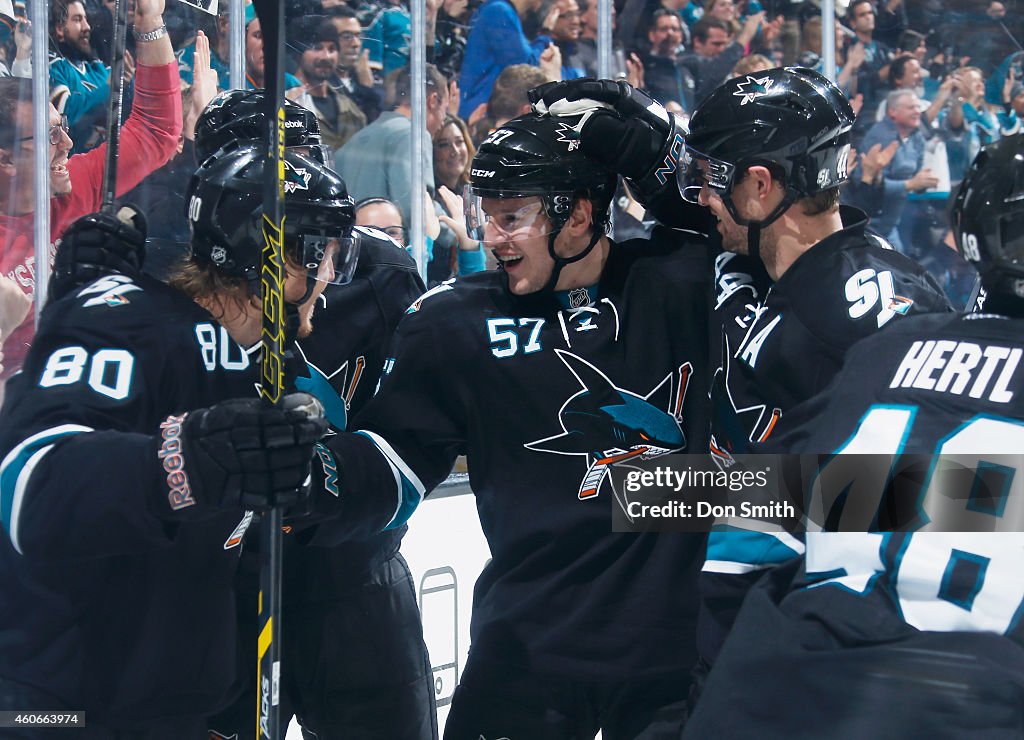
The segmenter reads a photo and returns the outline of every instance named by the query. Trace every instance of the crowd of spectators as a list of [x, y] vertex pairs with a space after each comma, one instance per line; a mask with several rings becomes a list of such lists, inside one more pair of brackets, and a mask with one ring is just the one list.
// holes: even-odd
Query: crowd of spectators
[[[355, 198], [389, 200], [399, 215], [385, 226], [408, 243], [411, 204], [421, 196], [428, 201], [428, 276], [431, 283], [486, 267], [484, 251], [461, 231], [460, 193], [474, 149], [501, 123], [528, 110], [527, 90], [546, 81], [597, 75], [597, 0], [426, 0], [427, 105], [425, 128], [432, 144], [424, 153], [427, 193], [414, 193], [411, 185], [412, 133], [409, 62], [412, 17], [406, 0], [288, 0], [286, 34], [288, 96], [315, 113], [325, 143]], [[946, 202], [980, 146], [1020, 129], [1024, 107], [1022, 15], [1003, 2], [979, 0], [836, 0], [836, 79], [858, 112], [851, 168], [862, 168], [843, 197], [868, 209], [875, 227], [893, 243], [955, 283], [946, 242]], [[788, 63], [822, 69], [820, 0], [615, 0], [612, 5], [613, 45], [611, 75], [642, 87], [684, 119], [722, 80]], [[229, 25], [225, 1], [216, 16], [182, 1], [162, 12], [180, 76], [185, 125], [176, 150], [147, 161], [150, 173], [130, 196], [151, 210], [151, 254], [157, 273], [187, 240], [181, 194], [194, 161], [189, 120], [219, 90], [229, 88]], [[72, 144], [65, 156], [92, 151], [105, 142], [114, 4], [108, 0], [50, 0], [50, 101]], [[23, 0], [0, 0], [0, 76], [30, 78], [32, 37]], [[245, 17], [245, 82], [250, 89], [264, 85], [264, 60], [259, 20], [248, 4]], [[127, 111], [139, 102], [136, 75], [141, 46], [130, 32], [124, 67]], [[13, 260], [10, 239], [6, 240], [3, 275], [32, 293], [25, 260]], [[615, 205], [624, 228], [646, 223], [641, 209], [623, 192]], [[52, 236], [56, 240], [66, 219], [57, 219]], [[19, 190], [31, 191], [24, 168]], [[137, 0], [127, 0], [132, 25]]]

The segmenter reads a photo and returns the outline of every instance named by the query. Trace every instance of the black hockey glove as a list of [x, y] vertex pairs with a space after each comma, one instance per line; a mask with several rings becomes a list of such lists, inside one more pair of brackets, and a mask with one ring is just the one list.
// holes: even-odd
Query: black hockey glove
[[161, 425], [161, 436], [156, 454], [165, 486], [164, 500], [158, 503], [158, 516], [171, 519], [198, 519], [228, 508], [262, 510], [297, 505], [308, 493], [308, 479], [315, 444], [325, 433], [328, 426], [318, 401], [304, 392], [287, 395], [280, 406], [270, 406], [260, 399], [235, 399], [166, 419]]
[[708, 209], [684, 200], [679, 193], [675, 178], [678, 160], [682, 152], [684, 130], [659, 102], [624, 81], [581, 79], [547, 84], [530, 90], [529, 95], [535, 112], [556, 117], [574, 117], [573, 127], [579, 132], [582, 151], [590, 158], [628, 179], [632, 193], [665, 226], [686, 229], [704, 234], [714, 234], [714, 218]]
[[141, 270], [144, 261], [147, 226], [145, 217], [135, 206], [124, 205], [114, 214], [99, 212], [83, 216], [72, 223], [57, 242], [54, 267], [49, 289], [51, 299], [56, 300], [77, 288], [88, 284], [100, 277], [114, 273], [135, 277]]
[[630, 179], [641, 179], [663, 164], [671, 145], [671, 138], [675, 131], [674, 119], [659, 102], [624, 81], [600, 80], [584, 78], [564, 82], [548, 83], [528, 91], [535, 112], [556, 117], [584, 115], [580, 132], [582, 150], [591, 158], [619, 174]]

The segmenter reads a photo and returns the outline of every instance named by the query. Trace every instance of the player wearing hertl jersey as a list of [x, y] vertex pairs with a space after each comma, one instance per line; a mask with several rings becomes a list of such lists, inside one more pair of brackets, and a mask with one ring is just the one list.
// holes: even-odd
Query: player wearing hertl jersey
[[[806, 558], [778, 571], [752, 589], [711, 675], [688, 729], [688, 736], [1020, 738], [1024, 730], [1024, 570], [1024, 498], [1019, 467], [1024, 445], [1024, 259], [1024, 135], [1015, 135], [984, 148], [961, 184], [954, 210], [954, 230], [963, 255], [978, 266], [988, 297], [984, 308], [998, 314], [916, 316], [855, 345], [832, 385], [792, 413], [800, 425], [775, 443], [784, 451], [832, 454], [817, 474], [826, 498], [849, 489], [845, 505], [830, 512], [836, 522], [866, 508], [867, 518], [896, 510], [917, 514], [919, 527], [912, 533], [872, 533], [863, 519], [858, 530], [806, 534]], [[871, 454], [888, 457], [904, 453], [925, 455], [919, 476], [901, 475], [899, 486], [891, 485], [888, 466], [878, 467], [879, 456], [866, 464], [843, 455]]]
[[575, 129], [556, 118], [526, 115], [501, 126], [482, 146], [474, 160], [468, 222], [493, 250], [504, 269], [445, 283], [418, 300], [396, 330], [391, 367], [378, 393], [349, 427], [360, 431], [325, 439], [340, 475], [341, 527], [322, 526], [312, 541], [402, 525], [421, 498], [445, 478], [457, 454], [466, 453], [481, 522], [493, 555], [475, 589], [470, 656], [447, 721], [446, 738], [512, 737], [547, 738], [593, 737], [600, 728], [609, 740], [663, 731], [678, 733], [694, 649], [695, 581], [704, 539], [688, 535], [612, 533], [612, 511], [628, 504], [608, 473], [618, 464], [673, 452], [704, 449], [707, 440], [706, 375], [710, 263], [704, 250], [658, 248], [645, 242], [614, 243], [604, 235], [616, 176], [582, 157]]
[[[858, 340], [898, 324], [911, 314], [953, 310], [937, 284], [920, 266], [892, 250], [885, 241], [867, 231], [867, 216], [855, 209], [838, 206], [839, 185], [846, 180], [852, 111], [846, 98], [829, 80], [808, 69], [790, 68], [729, 80], [695, 110], [678, 172], [680, 193], [708, 206], [717, 218], [724, 249], [738, 256], [720, 261], [720, 269], [733, 270], [742, 259], [762, 264], [772, 283], [753, 300], [746, 290], [719, 296], [717, 307], [722, 327], [721, 363], [713, 385], [712, 453], [724, 466], [732, 463], [732, 454], [747, 452], [787, 428], [792, 407], [823, 389], [838, 370], [846, 350]], [[768, 568], [801, 552], [798, 540], [755, 532], [713, 531], [709, 537], [708, 552], [701, 579], [702, 608], [698, 638], [702, 660], [711, 664], [748, 586]]]

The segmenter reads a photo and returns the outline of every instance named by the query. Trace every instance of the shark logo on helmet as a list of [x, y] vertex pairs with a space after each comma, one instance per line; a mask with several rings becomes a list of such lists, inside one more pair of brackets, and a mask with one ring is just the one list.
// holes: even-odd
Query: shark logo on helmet
[[732, 94], [741, 98], [740, 105], [742, 106], [754, 101], [758, 98], [770, 93], [773, 82], [768, 76], [757, 78], [747, 74], [745, 81], [738, 83], [737, 88]]
[[284, 161], [285, 173], [285, 180], [284, 185], [285, 193], [292, 193], [301, 190], [308, 191], [310, 182], [312, 175], [305, 167], [293, 167], [287, 160]]

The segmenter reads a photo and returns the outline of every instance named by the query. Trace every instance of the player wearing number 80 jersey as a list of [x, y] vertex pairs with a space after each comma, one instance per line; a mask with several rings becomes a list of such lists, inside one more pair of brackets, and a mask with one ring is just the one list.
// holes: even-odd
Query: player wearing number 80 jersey
[[[687, 731], [700, 738], [713, 726], [718, 734], [741, 736], [755, 729], [759, 736], [898, 737], [1020, 737], [1024, 730], [1024, 539], [1024, 485], [1020, 469], [1024, 443], [1024, 297], [1018, 283], [1024, 274], [1018, 259], [1024, 247], [1023, 135], [1013, 136], [983, 149], [961, 186], [954, 215], [958, 243], [970, 245], [992, 305], [1004, 314], [938, 315], [909, 318], [885, 334], [855, 344], [834, 384], [792, 414], [805, 424], [776, 442], [782, 451], [837, 454], [818, 473], [826, 492], [846, 488], [860, 500], [882, 501], [887, 475], [866, 486], [842, 454], [919, 454], [932, 456], [916, 491], [909, 493], [927, 523], [915, 533], [832, 532], [807, 534], [805, 562], [776, 572], [751, 591], [712, 673]], [[884, 695], [887, 709], [881, 712], [863, 702]]]
[[[315, 444], [328, 428], [323, 418], [291, 406], [297, 398], [315, 409], [311, 396], [289, 394], [279, 408], [264, 404], [255, 393], [261, 320], [258, 265], [261, 245], [263, 147], [241, 144], [207, 159], [191, 181], [192, 253], [169, 286], [143, 274], [105, 276], [48, 303], [22, 373], [12, 378], [0, 417], [0, 637], [0, 710], [85, 710], [92, 737], [187, 738], [207, 737], [207, 718], [230, 698], [236, 671], [235, 580], [242, 538], [256, 510], [289, 506], [303, 500]], [[286, 168], [304, 173], [306, 187], [286, 196], [284, 302], [297, 308], [299, 337], [309, 333], [312, 309], [327, 283], [340, 280], [356, 261], [352, 205], [339, 176], [310, 159], [287, 151]], [[108, 214], [95, 214], [76, 221], [65, 234], [57, 254], [120, 240], [138, 245], [145, 239], [139, 219], [128, 225]], [[246, 184], [226, 192], [225, 180]]]

